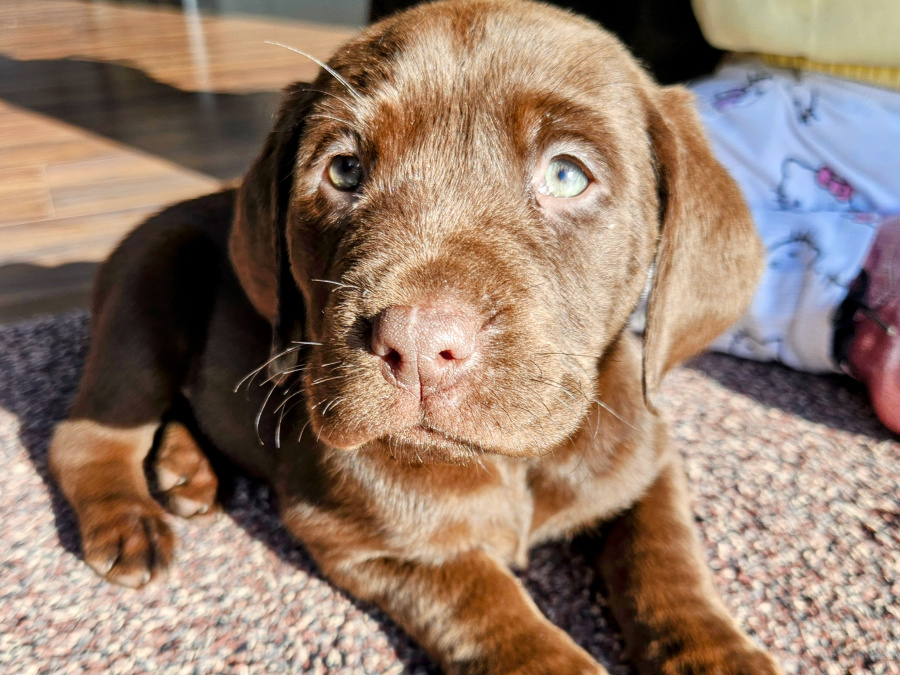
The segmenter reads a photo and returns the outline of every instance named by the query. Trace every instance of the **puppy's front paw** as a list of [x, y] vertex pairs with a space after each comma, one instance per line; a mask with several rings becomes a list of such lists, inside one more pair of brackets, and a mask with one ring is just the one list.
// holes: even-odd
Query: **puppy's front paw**
[[179, 423], [169, 423], [164, 433], [156, 461], [156, 473], [157, 483], [168, 509], [176, 515], [187, 518], [216, 511], [218, 507], [216, 503], [218, 480], [209, 461], [187, 429]]
[[554, 626], [551, 631], [543, 631], [531, 636], [525, 636], [505, 646], [502, 655], [485, 671], [492, 673], [504, 673], [508, 675], [608, 675], [608, 671], [594, 660], [588, 653], [572, 641], [570, 637]]
[[568, 653], [546, 654], [531, 663], [512, 671], [516, 675], [609, 675], [608, 671], [588, 656], [583, 653]]
[[553, 654], [545, 653], [526, 664], [522, 664], [510, 670], [496, 671], [505, 673], [509, 675], [609, 675], [607, 670], [585, 655], [581, 654], [563, 654], [559, 653]]
[[163, 510], [153, 500], [136, 497], [117, 497], [92, 506], [82, 517], [82, 544], [85, 561], [94, 571], [111, 582], [131, 588], [141, 587], [165, 572], [171, 560], [175, 539], [169, 527], [165, 522]]
[[715, 647], [707, 649], [698, 648], [678, 655], [667, 660], [660, 671], [666, 675], [783, 675], [783, 671], [769, 654], [751, 643], [724, 649]]

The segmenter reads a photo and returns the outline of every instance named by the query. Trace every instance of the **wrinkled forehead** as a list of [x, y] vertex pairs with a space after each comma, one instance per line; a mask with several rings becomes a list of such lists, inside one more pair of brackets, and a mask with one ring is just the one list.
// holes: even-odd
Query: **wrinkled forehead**
[[359, 136], [396, 148], [441, 140], [444, 145], [470, 149], [498, 143], [512, 135], [527, 144], [540, 129], [589, 138], [598, 134], [614, 138], [626, 136], [638, 117], [640, 77], [628, 54], [613, 37], [589, 23], [549, 7], [514, 5], [514, 12], [504, 5], [475, 4], [468, 5], [434, 6], [406, 15], [403, 21], [378, 25], [338, 53], [332, 63], [359, 96], [326, 75], [320, 82], [334, 95], [322, 98], [317, 106], [327, 114], [352, 123]]

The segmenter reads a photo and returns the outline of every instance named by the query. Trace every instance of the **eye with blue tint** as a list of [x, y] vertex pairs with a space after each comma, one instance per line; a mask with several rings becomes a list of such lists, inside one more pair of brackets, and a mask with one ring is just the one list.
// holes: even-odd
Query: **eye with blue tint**
[[540, 193], [557, 198], [570, 198], [575, 197], [583, 193], [590, 183], [590, 179], [581, 167], [573, 161], [564, 157], [555, 157], [550, 161], [544, 174], [540, 189]]

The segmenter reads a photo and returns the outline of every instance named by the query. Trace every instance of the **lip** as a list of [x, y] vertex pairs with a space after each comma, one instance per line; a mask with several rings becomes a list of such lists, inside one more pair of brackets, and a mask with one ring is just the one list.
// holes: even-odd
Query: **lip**
[[493, 454], [483, 448], [458, 438], [420, 423], [390, 434], [380, 440], [395, 460], [399, 458], [412, 463], [468, 465], [475, 456]]
[[395, 436], [403, 440], [409, 440], [413, 442], [432, 442], [436, 441], [449, 442], [458, 442], [456, 440], [442, 432], [426, 426], [420, 423], [405, 429]]
[[446, 450], [451, 449], [457, 450], [464, 448], [469, 451], [474, 450], [475, 446], [450, 434], [426, 425], [419, 423], [391, 434], [392, 443], [398, 443], [424, 449]]

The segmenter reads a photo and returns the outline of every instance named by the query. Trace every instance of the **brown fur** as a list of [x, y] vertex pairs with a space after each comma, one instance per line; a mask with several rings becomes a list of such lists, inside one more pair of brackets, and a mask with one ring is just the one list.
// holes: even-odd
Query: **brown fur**
[[[111, 581], [138, 583], [165, 569], [172, 539], [136, 468], [149, 449], [149, 439], [129, 429], [158, 426], [172, 407], [189, 409], [189, 418], [169, 421], [158, 452], [157, 474], [172, 509], [186, 516], [211, 508], [217, 479], [188, 429], [194, 429], [234, 462], [274, 484], [285, 524], [337, 584], [382, 606], [451, 673], [600, 673], [605, 671], [539, 612], [507, 568], [524, 564], [533, 544], [612, 525], [597, 559], [632, 659], [642, 673], [778, 673], [777, 665], [736, 627], [715, 593], [695, 536], [681, 467], [651, 400], [671, 365], [698, 352], [743, 312], [761, 268], [761, 248], [737, 187], [713, 159], [686, 91], [655, 86], [613, 37], [587, 21], [545, 6], [504, 0], [456, 0], [418, 8], [371, 27], [337, 53], [329, 64], [349, 85], [324, 72], [311, 87], [291, 86], [274, 129], [241, 188], [173, 207], [136, 230], [105, 265], [98, 283], [92, 346], [79, 396], [50, 448], [53, 471], [79, 516], [87, 560]], [[471, 365], [457, 382], [416, 399], [390, 382], [369, 342], [386, 307], [456, 307], [478, 325]], [[556, 155], [576, 157], [593, 181], [577, 199], [553, 199], [536, 188], [545, 164]], [[356, 192], [340, 192], [328, 183], [327, 167], [336, 154], [360, 157], [364, 179]], [[624, 329], [653, 270], [644, 346]]]

